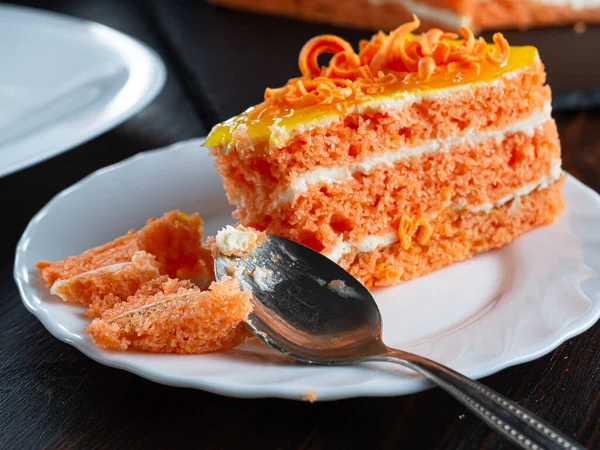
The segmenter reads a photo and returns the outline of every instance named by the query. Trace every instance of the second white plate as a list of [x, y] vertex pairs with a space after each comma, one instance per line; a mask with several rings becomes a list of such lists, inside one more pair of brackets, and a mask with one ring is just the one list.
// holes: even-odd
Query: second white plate
[[163, 62], [153, 50], [126, 35], [99, 24], [40, 10], [0, 4], [0, 59], [2, 66], [0, 73], [0, 176], [19, 170], [76, 146], [110, 129], [133, 115], [154, 99], [164, 85], [166, 72]]
[[[176, 208], [187, 212], [198, 211], [205, 220], [207, 234], [215, 233], [223, 224], [232, 223], [231, 210], [211, 160], [197, 139], [164, 149], [145, 153], [94, 173], [57, 196], [33, 218], [18, 245], [15, 263], [15, 278], [25, 305], [57, 339], [71, 344], [96, 361], [130, 371], [160, 383], [196, 388], [238, 397], [279, 397], [299, 399], [309, 390], [315, 391], [320, 401], [360, 396], [385, 396], [412, 393], [428, 386], [423, 379], [407, 375], [396, 368], [377, 364], [346, 367], [316, 367], [290, 363], [271, 350], [256, 344], [247, 344], [227, 353], [189, 356], [110, 352], [98, 348], [84, 332], [88, 322], [81, 309], [53, 298], [41, 284], [34, 263], [40, 260], [57, 260], [110, 240], [130, 229], [142, 226], [148, 218]], [[569, 176], [564, 187], [567, 208], [556, 224], [533, 230], [502, 249], [484, 254], [399, 286], [375, 291], [375, 298], [382, 312], [385, 344], [417, 353], [445, 364], [476, 379], [509, 366], [531, 360], [549, 352], [567, 339], [589, 328], [600, 315], [600, 196]]]

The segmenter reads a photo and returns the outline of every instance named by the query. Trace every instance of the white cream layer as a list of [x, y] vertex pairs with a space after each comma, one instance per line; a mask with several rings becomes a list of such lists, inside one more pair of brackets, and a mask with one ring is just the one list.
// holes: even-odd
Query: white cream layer
[[435, 139], [414, 147], [407, 146], [369, 158], [364, 159], [358, 163], [315, 169], [298, 176], [280, 196], [276, 204], [284, 203], [307, 191], [311, 185], [320, 184], [340, 183], [351, 179], [354, 173], [370, 173], [374, 168], [384, 165], [391, 165], [401, 160], [425, 153], [429, 153], [448, 150], [458, 145], [474, 145], [491, 139], [500, 138], [516, 133], [521, 132], [532, 135], [536, 129], [551, 118], [551, 105], [549, 101], [539, 110], [533, 111], [531, 115], [527, 118], [513, 123], [501, 130], [490, 130], [477, 133], [469, 132], [443, 139]]
[[394, 3], [401, 4], [410, 12], [417, 15], [420, 19], [430, 19], [454, 29], [458, 29], [462, 26], [470, 26], [471, 22], [470, 16], [458, 14], [458, 13], [449, 9], [431, 5], [421, 1], [409, 0], [369, 0], [370, 3], [377, 5], [388, 3]]
[[[535, 182], [529, 183], [517, 189], [512, 193], [495, 202], [491, 202], [473, 206], [469, 206], [462, 202], [447, 205], [453, 209], [473, 213], [488, 213], [493, 209], [502, 206], [511, 201], [516, 201], [520, 203], [520, 198], [529, 194], [536, 190], [546, 189], [559, 179], [561, 174], [561, 159], [553, 161], [551, 166], [550, 173], [544, 176]], [[349, 253], [355, 248], [360, 253], [365, 253], [373, 251], [381, 247], [385, 247], [399, 241], [396, 231], [391, 231], [384, 234], [376, 235], [371, 235], [359, 241], [344, 241], [342, 237], [331, 251], [325, 254], [332, 260], [337, 262], [345, 255]], [[432, 221], [436, 217], [431, 217]]]

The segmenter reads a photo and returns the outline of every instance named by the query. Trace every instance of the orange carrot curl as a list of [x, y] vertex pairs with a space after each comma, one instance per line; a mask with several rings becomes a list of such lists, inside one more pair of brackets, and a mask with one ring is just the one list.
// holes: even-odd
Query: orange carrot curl
[[[415, 78], [426, 81], [437, 74], [471, 71], [480, 72], [483, 63], [501, 67], [507, 63], [509, 55], [509, 44], [500, 32], [492, 36], [497, 48], [488, 47], [483, 37], [476, 39], [470, 29], [463, 26], [461, 32], [463, 39], [462, 43], [450, 43], [459, 35], [434, 29], [418, 35], [411, 34], [421, 25], [419, 19], [413, 15], [413, 21], [402, 25], [388, 34], [380, 31], [369, 40], [360, 40], [358, 55], [347, 41], [335, 35], [323, 35], [312, 38], [301, 49], [298, 61], [301, 77], [291, 79], [282, 88], [266, 89], [263, 102], [251, 110], [250, 119], [262, 118], [265, 114], [276, 115], [283, 111], [315, 105], [338, 103], [338, 109], [343, 110], [345, 102], [369, 99], [373, 95], [381, 93], [387, 85]], [[320, 66], [318, 60], [322, 54], [332, 54], [328, 65]]]

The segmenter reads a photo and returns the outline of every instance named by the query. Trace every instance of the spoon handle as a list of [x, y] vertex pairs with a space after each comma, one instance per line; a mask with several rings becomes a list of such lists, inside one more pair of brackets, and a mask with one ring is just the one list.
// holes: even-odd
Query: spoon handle
[[440, 364], [417, 355], [389, 348], [389, 353], [368, 359], [372, 360], [399, 363], [421, 374], [445, 390], [462, 403], [494, 429], [524, 449], [533, 450], [552, 450], [556, 449], [567, 450], [583, 450], [585, 448], [517, 404], [503, 397], [494, 391], [481, 384], [466, 377], [455, 371]]

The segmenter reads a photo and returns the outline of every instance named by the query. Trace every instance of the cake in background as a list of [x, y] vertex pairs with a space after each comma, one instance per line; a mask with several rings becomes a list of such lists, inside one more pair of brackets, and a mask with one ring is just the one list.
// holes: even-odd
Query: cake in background
[[379, 30], [390, 30], [407, 21], [415, 14], [419, 16], [425, 28], [440, 27], [451, 30], [458, 30], [464, 25], [475, 31], [486, 29], [524, 28], [538, 26], [557, 25], [580, 22], [600, 22], [600, 0], [208, 0], [212, 3], [233, 8], [273, 14], [311, 21], [318, 21], [337, 25]]
[[[417, 18], [387, 34], [380, 31], [368, 41], [361, 41], [357, 53], [347, 41], [332, 35], [317, 36], [306, 43], [299, 55], [300, 77], [290, 79], [284, 87], [265, 90], [265, 101], [213, 128], [206, 141], [241, 224], [295, 240], [327, 255], [368, 286], [396, 284], [507, 243], [536, 226], [552, 223], [563, 208], [560, 144], [551, 111], [551, 94], [537, 50], [533, 47], [511, 47], [499, 32], [490, 45], [463, 26], [461, 41], [456, 34], [434, 29], [419, 35], [412, 34], [420, 25]], [[320, 67], [318, 59], [323, 53], [333, 54], [327, 66]]]

